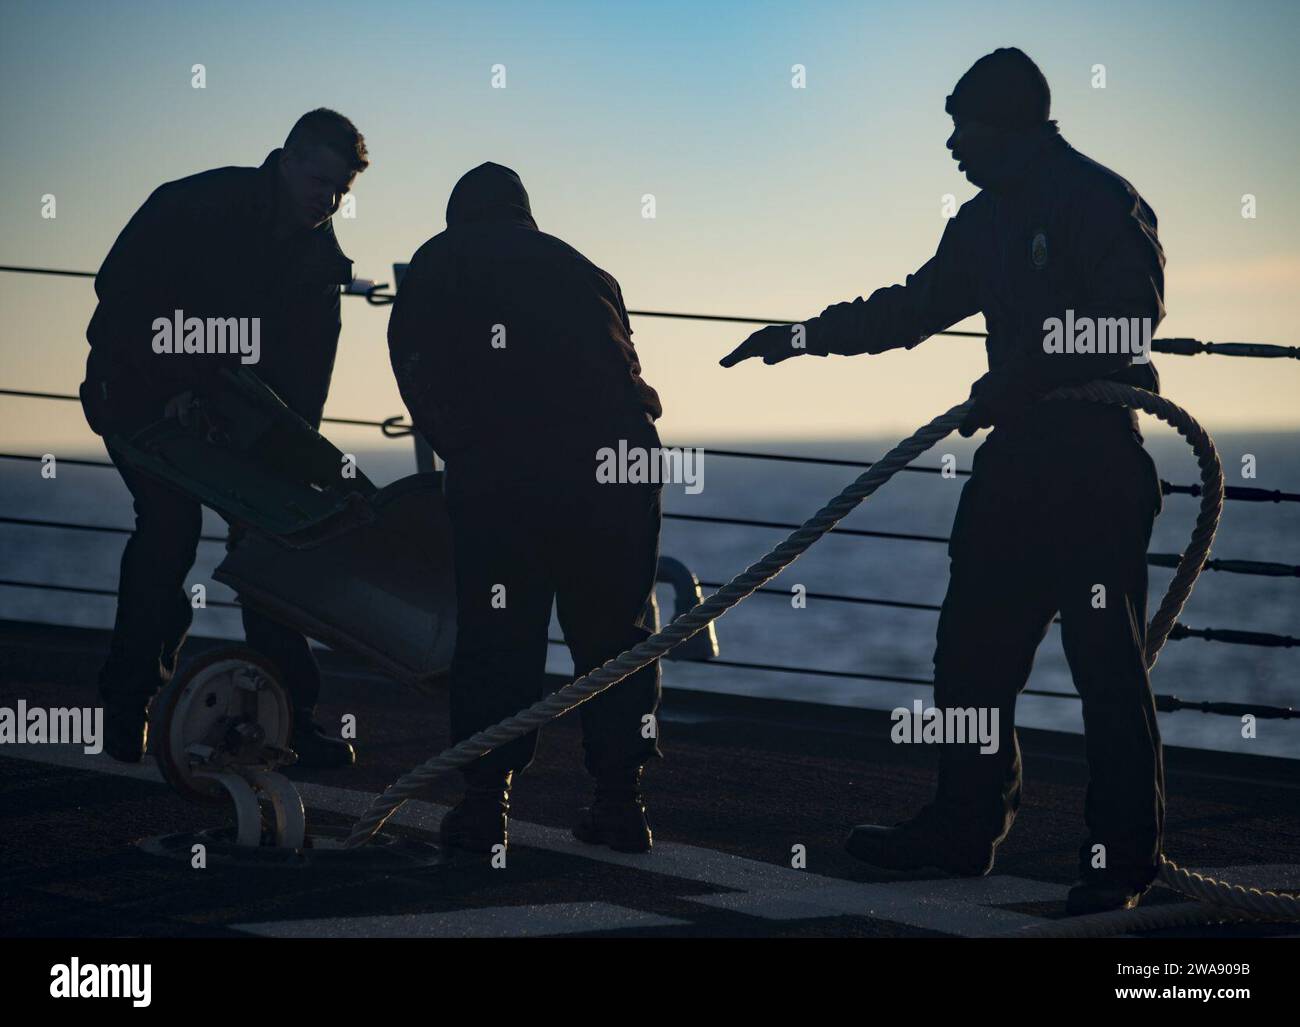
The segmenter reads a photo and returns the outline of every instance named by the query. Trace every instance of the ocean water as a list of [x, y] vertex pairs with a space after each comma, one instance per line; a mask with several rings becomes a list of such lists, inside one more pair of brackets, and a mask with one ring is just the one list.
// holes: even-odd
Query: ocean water
[[[930, 678], [937, 613], [809, 599], [805, 609], [794, 609], [788, 597], [755, 595], [716, 622], [721, 658], [792, 667]], [[776, 580], [771, 587], [934, 604], [943, 598], [947, 574], [946, 546], [933, 543], [831, 536], [822, 540]], [[856, 475], [854, 469], [729, 458], [705, 452], [703, 490], [693, 496], [677, 485], [665, 488], [666, 512], [801, 522]], [[1299, 706], [1300, 677], [1295, 649], [1232, 645], [1190, 639], [1168, 642], [1152, 675], [1154, 689], [1190, 700], [1215, 699]], [[38, 464], [0, 460], [0, 515], [124, 526], [130, 523], [129, 495], [113, 471], [62, 465], [55, 480], [41, 478]], [[665, 682], [677, 687], [884, 709], [932, 701], [928, 687], [671, 662], [665, 663]], [[123, 536], [0, 524], [0, 578], [113, 590]], [[1300, 580], [1205, 571], [1180, 621], [1193, 627], [1235, 628], [1294, 636], [1300, 633]], [[902, 472], [842, 523], [844, 527], [947, 536], [964, 479]], [[702, 581], [725, 582], [783, 538], [782, 530], [668, 520], [663, 524], [662, 551], [686, 563]], [[1297, 505], [1228, 502], [1212, 556], [1300, 564]], [[1282, 756], [1300, 756], [1300, 722], [1261, 719], [1249, 740], [1237, 718], [1186, 711], [1160, 715], [1165, 743]], [[1300, 492], [1300, 459], [1294, 435], [1252, 433], [1217, 437], [1229, 483]], [[1083, 723], [1055, 626], [1039, 651], [1029, 688], [1067, 694], [1067, 698], [1021, 697], [1017, 723], [1079, 732]], [[0, 618], [97, 627], [112, 624], [113, 599], [2, 586]], [[856, 459], [878, 459], [897, 439], [864, 438], [795, 443], [781, 440], [713, 443], [714, 447]], [[1187, 496], [1168, 496], [1153, 533], [1152, 552], [1181, 552], [1190, 534], [1199, 501]], [[1191, 450], [1172, 433], [1153, 431], [1147, 441], [1163, 479], [1182, 484], [1199, 480]], [[380, 447], [355, 448], [363, 470], [380, 485], [414, 470], [410, 441], [395, 440]], [[197, 612], [196, 634], [238, 638], [237, 613], [211, 608]], [[233, 598], [207, 576], [223, 554], [220, 544], [204, 543], [189, 582], [206, 582], [210, 599]], [[952, 437], [918, 460], [917, 466], [938, 466], [943, 453], [969, 468], [975, 441]], [[1151, 567], [1151, 613], [1173, 572]], [[566, 649], [551, 646], [549, 670], [571, 672]], [[672, 591], [661, 585], [658, 599], [666, 620], [672, 614]], [[1242, 457], [1253, 455], [1257, 477], [1242, 479]], [[209, 511], [204, 533], [220, 534], [224, 524]], [[668, 439], [673, 444], [694, 444], [700, 440]]]

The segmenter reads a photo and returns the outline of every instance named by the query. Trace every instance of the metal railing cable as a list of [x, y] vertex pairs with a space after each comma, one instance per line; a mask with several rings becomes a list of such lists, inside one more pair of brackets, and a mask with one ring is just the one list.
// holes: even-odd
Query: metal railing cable
[[[842, 671], [831, 669], [796, 667], [754, 662], [709, 659], [684, 661], [711, 667], [754, 670], [797, 675], [844, 678], [857, 680], [926, 686], [933, 686], [933, 681], [921, 678]], [[115, 597], [119, 594], [115, 589], [82, 585], [75, 585], [9, 578], [0, 578], [0, 587], [5, 587], [104, 597]], [[1076, 701], [1078, 696], [1070, 693], [1035, 690], [1025, 690], [1023, 694]], [[208, 598], [206, 606], [241, 610], [242, 603]], [[548, 645], [568, 646], [564, 639], [548, 639]], [[1277, 707], [1273, 716], [1289, 715], [1294, 712]], [[127, 533], [121, 529], [105, 529]], [[210, 537], [210, 541], [226, 541]]]
[[[108, 597], [117, 597], [117, 590], [83, 585], [68, 585], [46, 582], [37, 582], [18, 579], [0, 578], [0, 586], [67, 593]], [[225, 600], [205, 599], [206, 606], [236, 609], [241, 609], [241, 603]]]
[[[1253, 646], [1290, 648], [1300, 645], [1300, 639], [1288, 635], [1239, 629], [1197, 628], [1179, 623], [1174, 625], [1169, 640], [1195, 639]], [[134, 530], [123, 526], [101, 525], [41, 518], [0, 515], [0, 524], [128, 535]], [[821, 592], [805, 592], [805, 598], [822, 601], [934, 612], [940, 611], [940, 605], [873, 597], [853, 596]], [[800, 525], [727, 518], [704, 518], [711, 521], [749, 526], [796, 528]], [[884, 537], [947, 543], [947, 538], [889, 533]], [[756, 594], [790, 599], [791, 593], [781, 589], [762, 587], [754, 590]], [[227, 538], [216, 535], [199, 535], [200, 542], [225, 543]], [[64, 461], [99, 467], [112, 467], [108, 462]], [[836, 529], [840, 534], [877, 536], [881, 533], [867, 533]], [[720, 588], [723, 583], [700, 581], [701, 587]], [[11, 454], [0, 454], [0, 458], [16, 458]], [[681, 515], [689, 519], [699, 519], [689, 515]], [[1059, 616], [1052, 622], [1059, 623]], [[37, 457], [24, 457], [33, 460]]]
[[[8, 524], [18, 526], [60, 529], [123, 535], [129, 535], [134, 532], [134, 528], [112, 525], [99, 525], [41, 518], [29, 518], [0, 515], [0, 524]], [[198, 540], [202, 542], [223, 543], [228, 541], [226, 536], [201, 534]]]
[[[738, 661], [714, 657], [706, 659], [685, 659], [678, 662], [714, 668], [750, 670], [788, 675], [934, 687], [933, 679], [908, 676], [786, 665], [754, 661]], [[1300, 715], [1298, 711], [1290, 707], [1212, 700], [1186, 700], [1171, 694], [1155, 693], [1154, 698], [1158, 712], [1177, 712], [1185, 710], [1236, 717], [1247, 715], [1260, 719], [1291, 719]], [[5, 587], [106, 597], [116, 597], [115, 589], [7, 578], [0, 578], [0, 587]], [[82, 525], [69, 522], [45, 522], [22, 518], [0, 517], [0, 523], [63, 528], [128, 535], [131, 529], [107, 526]], [[1020, 694], [1028, 696], [1077, 701], [1078, 694], [1026, 688]], [[241, 603], [208, 598], [206, 606], [239, 610]], [[225, 544], [226, 538], [221, 536], [201, 536], [201, 541]], [[1195, 630], [1176, 624], [1170, 638]], [[881, 600], [880, 605], [898, 605], [908, 608], [924, 608], [923, 604], [896, 604]], [[548, 645], [568, 646], [563, 639], [548, 638]], [[850, 600], [856, 597], [836, 597], [827, 595], [828, 599]], [[770, 589], [756, 589], [755, 593], [772, 593]]]
[[0, 265], [0, 272], [18, 273], [85, 278], [96, 278], [96, 272], [74, 270], [42, 268], [26, 266], [8, 265]]
[[[709, 456], [786, 462], [835, 467], [869, 468], [874, 461], [853, 460], [792, 454], [779, 454], [717, 448], [709, 446], [697, 447], [680, 446], [664, 448], [700, 449]], [[945, 468], [932, 467], [908, 467], [902, 469], [906, 473], [941, 474], [950, 473], [956, 476], [969, 476], [972, 472], [968, 469], [955, 469], [947, 473]]]
[[[1230, 342], [1207, 342], [1191, 338], [1152, 339], [1151, 352], [1188, 356], [1207, 354], [1241, 357], [1300, 359], [1300, 347], [1269, 344]], [[767, 325], [785, 325], [803, 323], [792, 319], [647, 310], [628, 310], [630, 316], [703, 322]], [[0, 272], [19, 273], [94, 279], [96, 272], [0, 264]], [[396, 297], [385, 285], [374, 285], [362, 290], [344, 289], [342, 295], [363, 297], [368, 304], [377, 306], [390, 305]], [[986, 338], [987, 332], [963, 330], [944, 330], [932, 334], [955, 337]]]
[[[793, 454], [769, 453], [708, 447], [665, 447], [683, 449], [701, 449], [709, 456], [795, 463], [833, 467], [869, 468], [874, 462]], [[349, 418], [328, 416], [322, 418], [322, 423], [379, 428], [386, 438], [408, 437], [415, 429], [398, 414], [381, 420]], [[1225, 499], [1255, 502], [1300, 502], [1300, 493], [1273, 489], [1239, 486], [1225, 486]], [[0, 388], [0, 395], [6, 396], [80, 402], [79, 396], [71, 394]], [[967, 477], [973, 472], [968, 468], [909, 467], [902, 472], [945, 476]], [[1199, 497], [1201, 485], [1197, 484], [1179, 485], [1161, 479], [1160, 483], [1162, 494]], [[773, 527], [791, 528], [795, 525], [772, 523]], [[0, 454], [0, 457], [18, 458], [10, 454]], [[695, 514], [701, 520], [708, 519]], [[669, 514], [665, 516], [688, 516]]]
[[[1151, 352], [1189, 356], [1203, 353], [1243, 357], [1300, 359], [1300, 347], [1268, 344], [1229, 342], [1205, 342], [1191, 338], [1152, 339]], [[722, 322], [767, 325], [790, 325], [804, 322], [787, 319], [774, 319], [739, 316], [641, 310], [629, 310], [628, 314], [632, 316], [711, 322]], [[987, 339], [988, 332], [960, 330], [947, 330], [931, 333], [937, 335]]]
[[[1201, 570], [1257, 576], [1278, 577], [1300, 577], [1300, 565], [1242, 559], [1208, 559]], [[683, 514], [669, 511], [663, 514], [663, 518], [748, 527], [793, 530], [799, 526], [790, 522], [761, 520], [710, 515]], [[934, 536], [885, 531], [838, 528], [834, 530], [837, 536], [920, 542], [948, 545], [949, 539], [945, 536]], [[1164, 568], [1177, 568], [1182, 554], [1147, 553], [1148, 565]], [[110, 461], [59, 457], [59, 463], [77, 466], [111, 469], [115, 466]], [[0, 459], [33, 462], [41, 462], [44, 458], [38, 455], [0, 452]]]
[[[345, 418], [335, 417], [323, 417], [322, 422], [355, 426], [380, 428], [386, 437], [402, 437], [412, 430], [410, 425], [402, 422], [400, 415], [381, 420]], [[79, 396], [71, 394], [0, 388], [0, 395], [28, 398], [81, 402]]]
[[[400, 807], [439, 776], [469, 764], [507, 742], [528, 733], [579, 706], [687, 640], [775, 577], [829, 531], [836, 523], [874, 493], [901, 468], [953, 431], [971, 407], [969, 400], [924, 425], [855, 480], [774, 549], [718, 590], [649, 638], [522, 711], [454, 745], [403, 776], [376, 798], [354, 827], [345, 845], [349, 849], [368, 842]], [[1223, 471], [1212, 439], [1191, 415], [1162, 396], [1112, 382], [1097, 381], [1054, 391], [1045, 401], [1067, 398], [1140, 409], [1170, 424], [1194, 449], [1201, 472], [1203, 493], [1191, 540], [1146, 633], [1146, 665], [1153, 666], [1194, 586], [1214, 540], [1223, 505]], [[1159, 880], [1187, 896], [1210, 905], [1252, 915], [1300, 919], [1300, 898], [1228, 883], [1185, 870], [1161, 854]]]
[[[1196, 628], [1178, 622], [1170, 633], [1169, 640], [1199, 639], [1224, 643], [1264, 647], [1291, 648], [1300, 645], [1300, 639], [1288, 635], [1239, 629], [1211, 628]], [[129, 535], [134, 530], [125, 526], [100, 525], [54, 519], [0, 515], [0, 523], [23, 527], [33, 527]], [[819, 592], [805, 592], [805, 598], [828, 602], [876, 606], [921, 611], [939, 612], [941, 607], [937, 604]], [[784, 525], [773, 522], [758, 522], [740, 519], [710, 518], [721, 522], [753, 526], [795, 528], [799, 525]], [[789, 599], [790, 593], [781, 589], [762, 587], [754, 590], [756, 594]], [[947, 542], [937, 537], [888, 534], [884, 537]], [[227, 538], [217, 535], [199, 535], [199, 542], [225, 543]], [[64, 461], [99, 467], [112, 467], [112, 463], [96, 461]], [[701, 587], [720, 588], [723, 583], [700, 581]], [[881, 533], [856, 533], [838, 529], [839, 533], [877, 535]], [[764, 669], [785, 669], [795, 673], [797, 668], [764, 667]], [[0, 458], [15, 458], [14, 455], [0, 453]], [[848, 672], [835, 672], [843, 676], [858, 676]], [[806, 667], [807, 673], [824, 673]], [[33, 456], [16, 458], [35, 460], [39, 458]], [[1052, 623], [1060, 623], [1057, 617]]]
[[[701, 449], [707, 456], [777, 461], [836, 467], [870, 467], [872, 462], [798, 455], [780, 454], [702, 447], [675, 447]], [[1225, 486], [1225, 499], [1252, 502], [1300, 502], [1300, 493], [1249, 486]], [[1202, 489], [1199, 484], [1179, 485], [1161, 479], [1160, 486], [1163, 495], [1183, 495], [1199, 497]], [[962, 477], [971, 476], [972, 470], [963, 468], [950, 469], [939, 467], [906, 467], [905, 472]]]
[[[1207, 342], [1191, 338], [1152, 339], [1151, 351], [1157, 353], [1192, 356], [1204, 353], [1239, 357], [1300, 359], [1300, 347], [1269, 344], [1230, 342]], [[708, 322], [720, 322], [765, 325], [791, 325], [803, 322], [786, 319], [641, 310], [629, 310], [628, 315], [635, 316]], [[937, 335], [972, 338], [988, 338], [988, 332], [962, 330], [943, 330], [931, 334]]]
[[[1256, 576], [1279, 577], [1300, 577], [1300, 565], [1241, 559], [1211, 559], [1207, 560], [1202, 570]], [[740, 526], [782, 529], [793, 529], [799, 526], [792, 523], [714, 516], [678, 514], [669, 512], [662, 515], [667, 519], [679, 519]], [[895, 540], [932, 542], [947, 545], [949, 538], [938, 536], [921, 536], [883, 531], [867, 531], [836, 528], [836, 534], [851, 537], [882, 538]], [[1182, 554], [1147, 553], [1148, 565], [1164, 568], [1177, 568]], [[67, 458], [59, 458], [60, 463], [78, 466], [110, 469], [115, 466], [109, 461]], [[34, 462], [39, 462], [44, 458], [30, 454], [0, 453], [0, 459]], [[220, 541], [209, 537], [206, 541]]]
[[[1300, 347], [1238, 342], [1205, 342], [1191, 338], [1152, 339], [1151, 352], [1188, 356], [1211, 354], [1242, 357], [1300, 359]], [[781, 318], [769, 318], [735, 315], [703, 314], [688, 312], [642, 310], [627, 310], [629, 316], [704, 322], [764, 325], [790, 325], [804, 322]], [[369, 305], [379, 306], [390, 305], [395, 299], [397, 294], [387, 291], [388, 285], [376, 285], [359, 292], [347, 293], [353, 295], [363, 295]], [[987, 338], [987, 332], [948, 329], [932, 333], [943, 336], [973, 338]]]
[[[1279, 648], [1292, 648], [1300, 645], [1300, 639], [1293, 636], [1267, 632], [1258, 632], [1239, 629], [1195, 628], [1178, 622], [1170, 633], [1169, 640], [1197, 639], [1233, 644]], [[837, 603], [867, 605], [927, 612], [940, 612], [941, 606], [936, 604], [912, 602], [875, 597], [854, 596], [820, 592], [806, 591], [802, 594], [805, 599]], [[754, 594], [777, 597], [788, 601], [793, 593], [779, 588], [762, 587], [754, 590]], [[699, 584], [705, 588], [720, 588], [722, 584], [700, 580]], [[1052, 620], [1055, 625], [1061, 622], [1058, 615]], [[4, 523], [6, 518], [0, 517], [0, 523]]]

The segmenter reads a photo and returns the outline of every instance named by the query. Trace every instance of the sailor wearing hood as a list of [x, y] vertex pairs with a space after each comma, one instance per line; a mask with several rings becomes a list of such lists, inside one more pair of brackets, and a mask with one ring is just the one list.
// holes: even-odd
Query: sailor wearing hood
[[[658, 451], [659, 396], [642, 380], [623, 298], [617, 281], [558, 238], [539, 231], [519, 175], [499, 164], [485, 163], [460, 178], [446, 207], [447, 228], [416, 251], [399, 289], [388, 328], [392, 366], [414, 424], [446, 464], [446, 493], [453, 529], [459, 630], [451, 673], [451, 726], [454, 743], [521, 710], [542, 696], [552, 603], [580, 676], [651, 635], [645, 611], [656, 578], [660, 519], [659, 484], [597, 481], [598, 452], [621, 445]], [[640, 791], [642, 765], [659, 755], [655, 719], [661, 691], [656, 662], [580, 707], [586, 767], [595, 779], [595, 801], [580, 817], [573, 833], [583, 841], [643, 852], [652, 842]], [[537, 740], [535, 732], [505, 745], [466, 768], [466, 795], [442, 822], [444, 843], [488, 853], [505, 844], [512, 775], [532, 762]]]

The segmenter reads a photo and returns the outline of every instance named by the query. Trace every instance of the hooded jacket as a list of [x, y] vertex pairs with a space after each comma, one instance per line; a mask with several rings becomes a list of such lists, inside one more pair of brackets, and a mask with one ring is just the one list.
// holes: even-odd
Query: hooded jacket
[[[187, 389], [201, 390], [220, 366], [245, 366], [272, 388], [298, 415], [318, 427], [332, 374], [340, 327], [340, 285], [351, 281], [351, 262], [340, 250], [330, 222], [280, 241], [272, 236], [276, 218], [278, 160], [281, 150], [273, 150], [260, 167], [223, 167], [164, 184], [155, 191], [122, 230], [94, 280], [98, 304], [86, 333], [91, 348], [82, 395], [90, 426], [101, 432], [130, 430], [160, 417], [167, 398]], [[176, 311], [203, 319], [260, 318], [259, 360], [243, 365], [239, 354], [157, 353], [154, 347], [156, 318], [174, 319]]]
[[1029, 142], [1022, 163], [1000, 188], [981, 190], [948, 222], [935, 255], [903, 284], [880, 289], [867, 298], [834, 305], [807, 323], [807, 351], [818, 355], [872, 353], [916, 345], [976, 312], [984, 313], [988, 334], [986, 349], [990, 371], [1005, 371], [1033, 392], [1102, 377], [1158, 392], [1159, 380], [1153, 363], [1134, 361], [1131, 353], [1046, 353], [1047, 319], [1083, 324], [1082, 319], [1147, 319], [1152, 335], [1163, 317], [1164, 260], [1154, 212], [1126, 180], [1075, 150], [1051, 128]]
[[522, 476], [588, 478], [594, 474], [596, 448], [621, 438], [641, 444], [658, 445], [652, 422], [663, 412], [656, 391], [643, 381], [619, 283], [562, 240], [538, 230], [524, 186], [513, 170], [488, 162], [467, 173], [455, 186], [446, 209], [447, 229], [426, 242], [413, 256], [393, 305], [388, 332], [391, 362], [402, 396], [418, 429], [461, 480], [516, 479]]

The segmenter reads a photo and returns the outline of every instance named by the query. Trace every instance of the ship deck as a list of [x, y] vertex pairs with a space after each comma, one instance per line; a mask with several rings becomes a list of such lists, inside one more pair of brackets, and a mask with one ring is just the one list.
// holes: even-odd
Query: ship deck
[[[637, 936], [989, 936], [1063, 916], [1082, 824], [1086, 768], [1078, 736], [1035, 730], [1021, 732], [1026, 779], [1024, 808], [990, 878], [888, 880], [845, 854], [840, 846], [850, 824], [900, 821], [930, 796], [934, 753], [889, 743], [887, 713], [667, 689], [662, 715], [664, 760], [647, 770], [646, 795], [657, 842], [653, 852], [633, 857], [571, 840], [567, 825], [587, 796], [576, 718], [564, 718], [544, 731], [537, 761], [516, 784], [508, 864], [501, 870], [470, 856], [433, 866], [248, 866], [213, 860], [203, 872], [141, 846], [141, 840], [218, 827], [234, 819], [226, 809], [190, 805], [166, 787], [151, 760], [131, 767], [71, 746], [29, 744], [0, 747], [0, 826], [8, 852], [0, 872], [0, 935], [92, 938], [228, 936], [328, 937]], [[1300, 890], [1300, 779], [1291, 760], [1168, 747], [1167, 852], [1181, 864], [1259, 886]], [[343, 655], [326, 652], [321, 720], [357, 715], [359, 763], [346, 771], [288, 771], [303, 792], [310, 825], [344, 827], [382, 787], [447, 744], [446, 695], [430, 700], [382, 678]], [[107, 644], [105, 631], [0, 621], [0, 705], [93, 706], [93, 681]], [[439, 817], [457, 796], [459, 780], [440, 781], [396, 818], [392, 831], [409, 840], [434, 841]], [[1166, 929], [1167, 936], [1296, 935], [1294, 924]], [[1147, 904], [1184, 901], [1157, 888]], [[185, 653], [191, 657], [216, 642], [194, 638]], [[805, 846], [806, 869], [792, 868], [792, 851]]]

